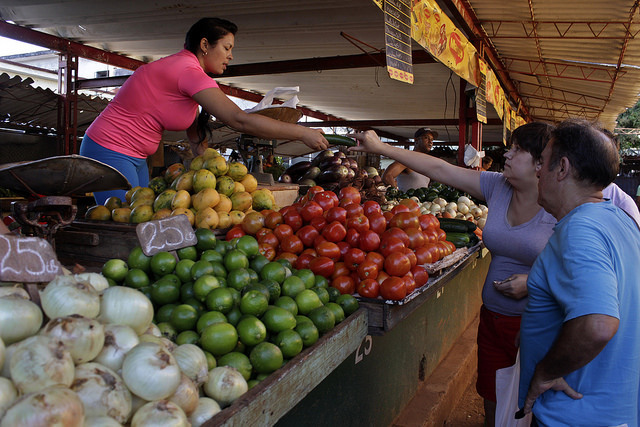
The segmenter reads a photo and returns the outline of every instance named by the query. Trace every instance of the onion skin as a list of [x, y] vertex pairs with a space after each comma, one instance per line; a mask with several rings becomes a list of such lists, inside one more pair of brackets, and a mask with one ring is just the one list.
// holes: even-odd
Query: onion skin
[[198, 405], [195, 411], [190, 415], [189, 420], [193, 427], [199, 427], [210, 419], [219, 412], [221, 411], [219, 404], [213, 399], [206, 397], [200, 397]]
[[190, 424], [184, 412], [179, 406], [172, 402], [167, 400], [160, 400], [147, 403], [139, 409], [133, 417], [131, 423], [131, 427], [149, 427], [153, 426], [174, 427], [188, 427]]
[[7, 408], [11, 406], [18, 397], [16, 388], [10, 380], [2, 377], [0, 377], [0, 420], [1, 420]]
[[76, 427], [83, 427], [84, 421], [84, 410], [82, 402], [74, 392], [66, 387], [57, 387], [47, 388], [43, 390], [25, 395], [16, 401], [6, 412], [0, 423], [0, 427], [33, 426], [53, 426]]
[[138, 336], [132, 328], [125, 325], [109, 324], [105, 326], [105, 336], [104, 345], [101, 351], [93, 361], [101, 364], [111, 369], [116, 372], [120, 371], [126, 353], [139, 344], [139, 340]]
[[99, 354], [103, 347], [105, 339], [104, 326], [96, 320], [83, 317], [79, 315], [72, 315], [67, 317], [51, 319], [39, 333], [62, 341], [69, 352], [75, 364], [79, 364], [88, 362], [92, 360]]
[[198, 346], [191, 344], [184, 344], [177, 347], [173, 352], [173, 354], [182, 372], [186, 375], [198, 386], [207, 381], [208, 377], [208, 366], [206, 356], [202, 350]]
[[25, 339], [36, 334], [42, 326], [43, 316], [42, 312], [38, 306], [31, 301], [13, 297], [0, 298], [0, 338], [4, 341], [5, 345], [9, 345]]
[[75, 392], [83, 403], [86, 416], [108, 416], [123, 424], [128, 418], [131, 411], [131, 394], [120, 377], [114, 372], [108, 368], [97, 363], [88, 363], [76, 366], [75, 378], [70, 388]]
[[179, 406], [185, 413], [188, 416], [197, 408], [198, 404], [199, 394], [198, 389], [194, 383], [186, 375], [182, 374], [180, 383], [174, 394], [167, 399], [171, 401]]
[[100, 295], [89, 283], [79, 282], [72, 276], [58, 276], [48, 284], [40, 296], [43, 310], [49, 318], [65, 317], [74, 314], [78, 314], [90, 318], [96, 318], [100, 310]]
[[22, 394], [39, 391], [45, 388], [59, 385], [70, 386], [74, 378], [75, 369], [72, 358], [61, 341], [49, 337], [37, 335], [21, 342], [11, 357], [10, 366], [11, 377], [16, 387]]
[[233, 368], [226, 366], [221, 366], [211, 370], [209, 374], [209, 378], [204, 386], [204, 390], [207, 396], [215, 400], [223, 408], [231, 404], [236, 399], [242, 395], [249, 389], [246, 381], [240, 372]]
[[176, 390], [181, 380], [181, 375], [179, 367], [172, 354], [159, 344], [144, 341], [129, 351], [125, 357], [122, 368], [122, 378], [131, 392], [144, 399], [150, 401], [165, 399], [172, 395]]
[[143, 293], [134, 289], [121, 286], [115, 286], [107, 289], [103, 292], [100, 305], [100, 320], [106, 324], [112, 323], [128, 325], [139, 335], [143, 334], [152, 322], [154, 313], [152, 303]]

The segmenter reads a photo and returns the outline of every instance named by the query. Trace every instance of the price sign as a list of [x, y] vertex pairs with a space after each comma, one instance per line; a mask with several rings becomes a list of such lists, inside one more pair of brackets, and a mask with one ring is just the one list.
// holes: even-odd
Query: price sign
[[409, 0], [385, 0], [384, 5], [385, 33], [386, 55], [387, 69], [391, 78], [397, 80], [412, 84], [414, 78], [413, 74], [411, 44], [412, 44], [411, 33], [411, 5]]
[[36, 237], [22, 237], [4, 234], [0, 236], [0, 277], [0, 281], [8, 281], [34, 283], [39, 282], [47, 282], [52, 280], [58, 275], [63, 274], [61, 265], [58, 260], [52, 247], [46, 240]]
[[197, 239], [190, 223], [186, 215], [178, 215], [158, 220], [154, 220], [138, 224], [136, 228], [136, 232], [143, 251], [145, 255], [151, 256], [159, 252], [175, 250], [189, 246], [193, 246], [197, 243]]

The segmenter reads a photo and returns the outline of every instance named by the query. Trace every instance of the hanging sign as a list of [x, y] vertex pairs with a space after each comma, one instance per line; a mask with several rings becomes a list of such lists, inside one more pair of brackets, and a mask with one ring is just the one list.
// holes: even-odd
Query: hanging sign
[[62, 267], [58, 260], [52, 247], [49, 242], [41, 238], [35, 237], [21, 237], [3, 233], [0, 237], [0, 281], [29, 283], [46, 282], [53, 280], [57, 276], [63, 274]]
[[486, 89], [486, 83], [487, 65], [484, 61], [479, 59], [479, 63], [480, 81], [479, 85], [476, 91], [476, 110], [477, 120], [482, 123], [487, 124], [486, 104], [487, 106]]
[[387, 68], [390, 78], [412, 84], [414, 79], [413, 72], [411, 46], [411, 14], [410, 0], [385, 0], [384, 5], [385, 31], [386, 57]]
[[151, 256], [159, 252], [176, 250], [182, 248], [195, 245], [197, 241], [193, 228], [186, 215], [178, 215], [170, 217], [141, 223], [136, 226], [136, 233], [144, 254], [148, 256]]

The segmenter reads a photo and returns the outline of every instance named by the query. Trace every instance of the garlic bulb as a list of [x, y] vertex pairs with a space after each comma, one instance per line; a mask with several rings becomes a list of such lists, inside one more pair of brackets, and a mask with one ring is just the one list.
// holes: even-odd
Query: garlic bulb
[[132, 328], [126, 325], [108, 324], [105, 328], [104, 334], [105, 336], [103, 348], [93, 361], [101, 364], [116, 372], [120, 371], [125, 356], [127, 352], [139, 344], [139, 340], [138, 336]]
[[28, 394], [19, 399], [6, 411], [5, 415], [0, 422], [0, 427], [33, 426], [53, 426], [76, 427], [83, 427], [84, 419], [84, 411], [82, 403], [75, 393], [71, 390], [64, 387], [57, 386], [47, 388], [43, 390]]
[[86, 416], [108, 416], [121, 423], [125, 423], [129, 416], [131, 411], [131, 394], [120, 377], [115, 372], [108, 368], [97, 363], [87, 363], [76, 366], [75, 378], [70, 388], [75, 392], [83, 403]]
[[148, 403], [140, 408], [133, 417], [131, 423], [131, 427], [186, 427], [190, 426], [189, 422], [184, 412], [179, 406], [172, 402], [167, 400], [161, 400]]
[[195, 384], [186, 375], [182, 374], [180, 383], [174, 394], [167, 399], [178, 405], [185, 413], [188, 416], [197, 408], [199, 396], [199, 391]]
[[199, 427], [203, 424], [209, 420], [216, 414], [221, 411], [219, 404], [214, 400], [210, 398], [206, 397], [200, 397], [198, 405], [196, 409], [189, 417], [192, 427]]
[[208, 366], [206, 356], [201, 348], [192, 344], [184, 344], [179, 346], [172, 352], [182, 372], [186, 375], [198, 386], [206, 382], [208, 375]]
[[92, 360], [99, 354], [103, 347], [105, 339], [104, 331], [104, 327], [101, 323], [94, 319], [90, 319], [79, 315], [72, 315], [64, 318], [55, 318], [48, 322], [40, 332], [41, 335], [45, 335], [62, 341], [69, 352], [75, 364], [79, 364], [88, 362]]
[[50, 319], [77, 314], [90, 318], [96, 318], [100, 310], [100, 295], [92, 286], [86, 283], [76, 281], [73, 276], [58, 276], [49, 283], [41, 294], [41, 304], [44, 312]]
[[132, 327], [138, 335], [142, 334], [150, 325], [154, 315], [152, 303], [143, 293], [134, 289], [121, 286], [115, 286], [107, 289], [103, 292], [100, 305], [100, 319], [104, 324], [114, 323], [126, 325]]
[[15, 387], [12, 382], [8, 379], [0, 377], [0, 418], [1, 420], [5, 412], [13, 403], [17, 398], [17, 391]]
[[0, 337], [4, 342], [7, 345], [17, 342], [34, 335], [38, 332], [42, 324], [43, 317], [42, 312], [38, 306], [32, 302], [21, 298], [11, 297], [0, 298]]
[[73, 360], [61, 341], [45, 336], [37, 335], [20, 342], [10, 361], [10, 369], [11, 377], [16, 387], [22, 394], [39, 391], [45, 388], [57, 385], [70, 386], [74, 378], [74, 367]]
[[180, 368], [171, 353], [158, 343], [144, 342], [139, 344], [126, 354], [122, 368], [122, 378], [131, 392], [144, 399], [150, 401], [165, 399], [172, 395], [176, 390], [181, 380]]

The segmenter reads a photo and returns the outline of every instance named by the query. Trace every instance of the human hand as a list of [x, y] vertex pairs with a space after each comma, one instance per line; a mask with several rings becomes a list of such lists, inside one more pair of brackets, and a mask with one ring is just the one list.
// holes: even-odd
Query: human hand
[[526, 286], [528, 275], [526, 274], [515, 274], [502, 281], [494, 281], [493, 284], [496, 290], [504, 295], [514, 299], [522, 299], [528, 295], [527, 286]]
[[323, 135], [322, 131], [318, 129], [306, 128], [305, 134], [301, 138], [302, 142], [310, 148], [317, 150], [324, 150], [328, 148], [329, 144]]
[[379, 154], [385, 145], [379, 138], [377, 134], [371, 130], [366, 131], [354, 133], [347, 135], [355, 139], [359, 144], [355, 147], [349, 147], [347, 151], [355, 151], [375, 153]]
[[580, 399], [584, 396], [572, 389], [566, 382], [563, 377], [556, 378], [545, 381], [537, 368], [536, 369], [529, 388], [525, 401], [524, 407], [516, 413], [516, 418], [521, 418], [532, 411], [532, 408], [537, 398], [546, 391], [550, 389], [558, 391], [562, 391], [568, 396], [575, 400]]

